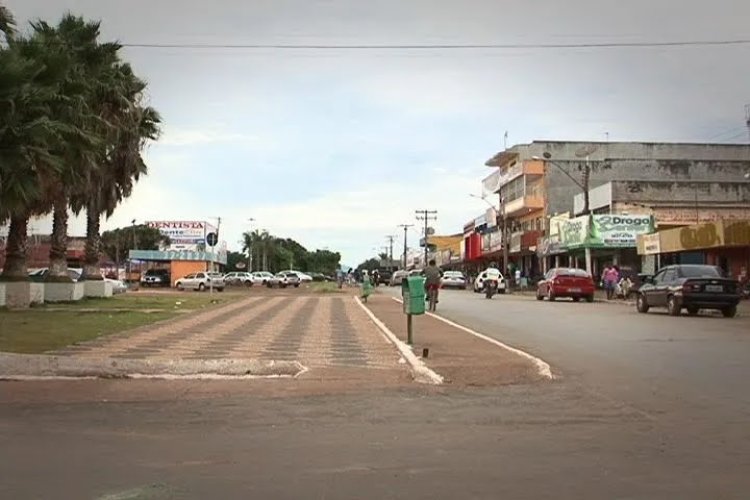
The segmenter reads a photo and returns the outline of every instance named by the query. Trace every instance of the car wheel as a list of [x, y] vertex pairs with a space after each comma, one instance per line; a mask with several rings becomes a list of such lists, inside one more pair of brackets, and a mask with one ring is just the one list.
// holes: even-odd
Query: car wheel
[[544, 297], [544, 296], [537, 291], [536, 296], [536, 300], [541, 301], [543, 301]]
[[176, 285], [175, 285], [178, 291], [184, 291], [184, 288], [181, 283], [177, 282]]
[[573, 302], [580, 302], [581, 297], [575, 296], [577, 297], [572, 297]]
[[300, 284], [295, 284], [294, 286], [295, 288], [299, 288]]
[[648, 312], [650, 307], [647, 303], [645, 296], [642, 294], [638, 294], [636, 301], [636, 307], [638, 312], [641, 313], [646, 313]]
[[201, 292], [205, 290], [205, 285], [202, 283], [201, 282], [198, 286], [198, 291]]
[[223, 292], [224, 291], [224, 287], [219, 287], [221, 288], [217, 288], [218, 293], [219, 292]]
[[245, 286], [248, 288], [252, 287], [253, 284], [252, 281], [248, 280], [246, 281], [245, 282]]
[[737, 306], [730, 306], [721, 310], [723, 316], [727, 318], [732, 318], [736, 316], [737, 312]]
[[594, 297], [593, 295], [589, 295], [585, 297], [586, 302], [591, 303], [595, 302], [594, 301]]
[[694, 306], [690, 306], [686, 308], [689, 316], [696, 316], [699, 312], [699, 308]]
[[500, 289], [498, 292], [498, 293], [503, 294], [507, 293], [506, 292], [506, 289]]
[[669, 315], [674, 316], [680, 316], [681, 309], [678, 304], [676, 297], [673, 295], [668, 297], [667, 304], [667, 311]]
[[547, 297], [550, 302], [554, 302], [556, 298], [556, 297], [552, 291], [552, 289], [550, 288], [547, 293]]

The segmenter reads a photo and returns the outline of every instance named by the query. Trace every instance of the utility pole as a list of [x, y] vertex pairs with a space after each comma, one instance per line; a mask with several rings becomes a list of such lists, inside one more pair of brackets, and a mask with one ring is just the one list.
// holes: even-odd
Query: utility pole
[[428, 227], [429, 221], [437, 220], [437, 210], [416, 210], [416, 219], [424, 222], [424, 267], [426, 267], [428, 263]]
[[501, 192], [499, 195], [499, 204], [500, 212], [502, 219], [502, 239], [501, 239], [503, 247], [503, 268], [501, 271], [505, 277], [508, 274], [509, 258], [509, 243], [510, 245], [509, 237], [507, 229], [507, 218], [505, 212], [505, 199]]
[[406, 270], [407, 266], [407, 251], [408, 249], [407, 244], [408, 228], [413, 227], [413, 224], [402, 224], [397, 227], [403, 228], [404, 232], [403, 258], [403, 269]]
[[392, 266], [393, 260], [393, 246], [395, 238], [395, 236], [393, 235], [387, 235], [386, 238], [388, 240], [389, 244], [389, 253], [388, 251], [389, 259], [389, 270]]

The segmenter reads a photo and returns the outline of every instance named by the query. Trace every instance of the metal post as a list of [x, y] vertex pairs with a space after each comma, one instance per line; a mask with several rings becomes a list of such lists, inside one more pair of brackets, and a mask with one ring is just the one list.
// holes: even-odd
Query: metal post
[[504, 197], [500, 193], [500, 206], [502, 217], [503, 224], [502, 228], [503, 260], [503, 267], [502, 272], [504, 276], [508, 273], [509, 259], [509, 238], [507, 224], [507, 218], [505, 212], [505, 204]]
[[409, 345], [413, 345], [413, 331], [412, 318], [412, 314], [407, 314], [407, 342]]
[[402, 224], [397, 227], [399, 227], [403, 228], [404, 232], [404, 236], [403, 259], [403, 269], [406, 270], [407, 264], [407, 254], [408, 248], [407, 243], [408, 229], [409, 227], [413, 227], [413, 224]]
[[425, 248], [424, 255], [424, 263], [423, 267], [427, 267], [428, 255], [428, 225], [429, 221], [437, 219], [437, 210], [416, 210], [415, 212], [417, 215], [417, 220], [424, 220], [424, 244]]

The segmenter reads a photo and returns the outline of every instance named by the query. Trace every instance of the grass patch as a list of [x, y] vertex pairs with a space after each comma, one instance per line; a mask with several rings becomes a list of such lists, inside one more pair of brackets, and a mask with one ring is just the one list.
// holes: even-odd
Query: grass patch
[[153, 313], [131, 312], [98, 312], [64, 311], [47, 311], [38, 308], [21, 311], [0, 311], [0, 351], [30, 354], [36, 354], [64, 347], [71, 344], [88, 340], [149, 324], [176, 316], [176, 313], [167, 312]]
[[136, 310], [184, 310], [191, 311], [229, 303], [243, 296], [233, 294], [215, 293], [211, 295], [207, 293], [188, 293], [148, 294], [137, 292], [119, 295], [109, 298], [87, 298], [79, 301], [67, 303], [46, 304], [39, 307], [40, 311], [47, 308], [78, 310], [76, 309], [98, 309], [115, 310], [119, 309]]
[[327, 282], [315, 282], [310, 285], [311, 292], [312, 291], [315, 293], [345, 293], [344, 289], [339, 289], [337, 283]]

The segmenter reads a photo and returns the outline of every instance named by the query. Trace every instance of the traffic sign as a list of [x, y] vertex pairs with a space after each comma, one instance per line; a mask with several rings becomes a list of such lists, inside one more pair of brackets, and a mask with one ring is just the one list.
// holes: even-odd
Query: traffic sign
[[213, 247], [217, 244], [218, 240], [218, 237], [216, 233], [212, 232], [206, 235], [206, 242], [207, 242], [209, 246]]

